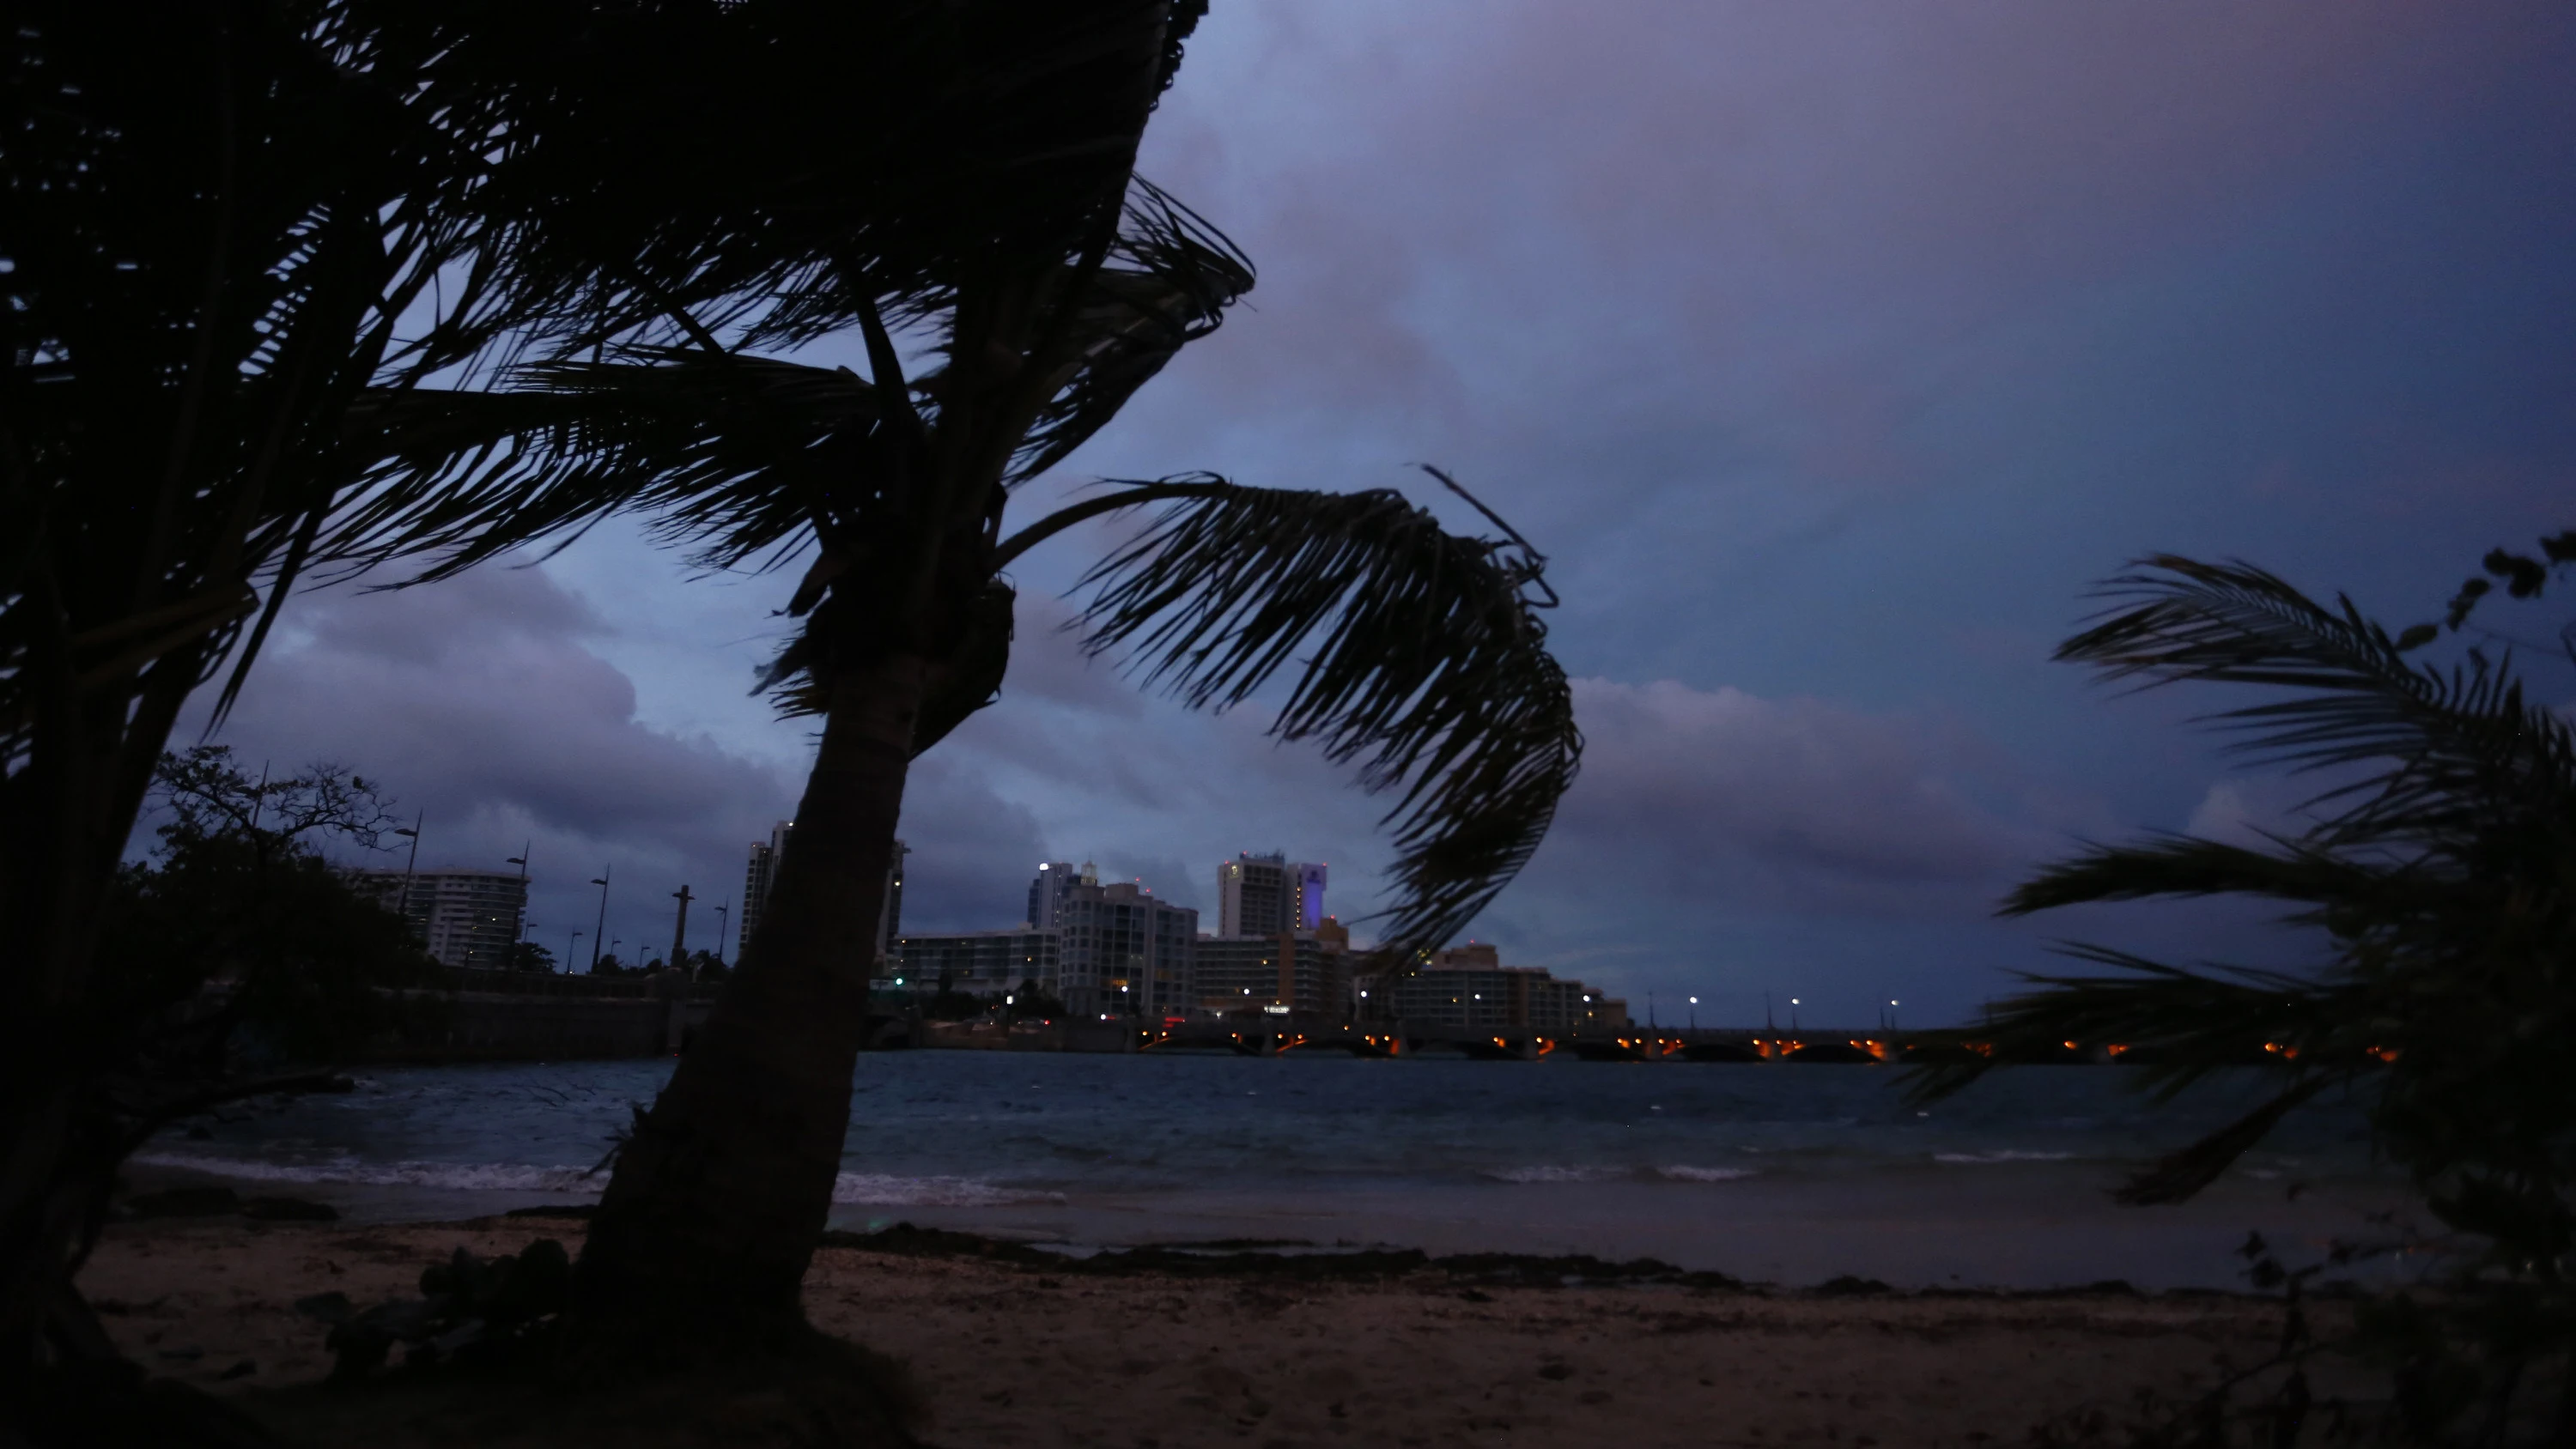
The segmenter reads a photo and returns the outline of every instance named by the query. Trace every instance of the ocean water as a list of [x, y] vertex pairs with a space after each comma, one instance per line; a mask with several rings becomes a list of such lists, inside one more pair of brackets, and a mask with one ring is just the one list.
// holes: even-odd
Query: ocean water
[[[2243, 1266], [2232, 1251], [2254, 1230], [2298, 1253], [2375, 1231], [2371, 1214], [2405, 1210], [2402, 1187], [2372, 1158], [2357, 1108], [2335, 1102], [2300, 1112], [2211, 1192], [2183, 1208], [2119, 1209], [2106, 1194], [2124, 1173], [2262, 1100], [2250, 1073], [2153, 1105], [2120, 1068], [2032, 1067], [2002, 1070], [1955, 1099], [1919, 1108], [1905, 1101], [1898, 1071], [1876, 1067], [910, 1052], [862, 1058], [834, 1222], [855, 1229], [908, 1220], [1059, 1244], [1072, 1251], [1122, 1244], [1223, 1239], [1652, 1257], [1763, 1281], [1804, 1282], [1851, 1272], [1903, 1285], [2044, 1286], [2122, 1278], [2144, 1287], [2235, 1286]], [[210, 1175], [333, 1202], [355, 1219], [443, 1219], [595, 1197], [613, 1134], [668, 1078], [668, 1061], [375, 1068], [352, 1091], [171, 1130], [137, 1156], [144, 1171]]]

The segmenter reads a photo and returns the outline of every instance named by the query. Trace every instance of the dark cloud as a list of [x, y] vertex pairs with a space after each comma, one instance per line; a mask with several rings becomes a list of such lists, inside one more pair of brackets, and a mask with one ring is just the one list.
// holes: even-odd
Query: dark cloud
[[1762, 912], [1808, 909], [1911, 915], [1974, 912], [2002, 873], [2029, 858], [2042, 839], [2027, 823], [2002, 818], [1975, 799], [1963, 768], [1976, 753], [1942, 737], [1957, 734], [1913, 719], [1870, 716], [1809, 699], [1764, 700], [1731, 688], [1703, 692], [1666, 680], [1638, 686], [1591, 678], [1576, 682], [1577, 715], [1587, 737], [1586, 763], [1523, 890], [1534, 895], [1568, 888], [1590, 894], [1609, 888]]

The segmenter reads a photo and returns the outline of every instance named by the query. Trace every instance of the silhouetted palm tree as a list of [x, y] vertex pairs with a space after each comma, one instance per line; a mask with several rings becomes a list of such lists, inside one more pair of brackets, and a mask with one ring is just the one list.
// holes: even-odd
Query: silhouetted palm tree
[[[1397, 898], [1384, 935], [1398, 952], [1440, 942], [1476, 913], [1533, 851], [1580, 754], [1568, 689], [1535, 615], [1540, 559], [1523, 545], [1452, 535], [1393, 491], [1346, 495], [1247, 488], [1208, 474], [1118, 485], [1004, 537], [1011, 491], [1073, 450], [1252, 282], [1249, 267], [1219, 235], [1148, 183], [1123, 197], [1124, 225], [1088, 251], [997, 255], [905, 320], [936, 333], [936, 365], [908, 379], [883, 321], [862, 311], [873, 376], [741, 353], [702, 333], [699, 348], [630, 348], [612, 358], [529, 367], [520, 396], [405, 397], [384, 418], [408, 463], [386, 479], [389, 507], [425, 488], [460, 501], [443, 523], [457, 541], [517, 539], [635, 508], [713, 568], [815, 555], [787, 608], [804, 622], [769, 674], [790, 711], [821, 714], [825, 727], [794, 835], [737, 976], [656, 1106], [638, 1120], [591, 1230], [579, 1277], [585, 1322], [615, 1322], [664, 1342], [676, 1319], [696, 1325], [689, 1341], [800, 1332], [797, 1293], [840, 1168], [868, 982], [844, 943], [873, 938], [884, 876], [909, 762], [992, 698], [1007, 668], [1014, 595], [1000, 574], [1024, 550], [1081, 520], [1149, 504], [1167, 505], [1154, 525], [1091, 571], [1087, 646], [1134, 650], [1148, 678], [1196, 707], [1242, 704], [1286, 670], [1294, 680], [1272, 732], [1316, 741], [1372, 788], [1396, 791]], [[494, 545], [467, 542], [436, 574], [489, 557]]]
[[[2443, 1224], [2484, 1244], [2462, 1264], [2464, 1288], [2429, 1317], [2384, 1314], [2371, 1321], [2409, 1341], [2385, 1340], [2420, 1430], [2452, 1425], [2484, 1396], [2544, 1383], [2551, 1360], [2564, 1376], [2576, 1306], [2566, 1286], [2576, 1263], [2576, 919], [2576, 734], [2563, 714], [2527, 698], [2509, 663], [2473, 649], [2447, 669], [2409, 660], [2439, 634], [2429, 623], [2392, 636], [2343, 599], [2328, 609], [2261, 568], [2157, 555], [2104, 588], [2122, 607], [2057, 651], [2120, 679], [2250, 685], [2285, 695], [2213, 716], [2252, 755], [2324, 775], [2307, 828], [2247, 846], [2179, 835], [2091, 850], [2046, 870], [2010, 895], [2008, 915], [2092, 902], [2233, 894], [2283, 903], [2289, 922], [2323, 932], [2328, 958], [2313, 972], [2180, 967], [2093, 945], [2071, 951], [2122, 975], [2032, 978], [2035, 988], [1992, 1009], [1993, 1058], [1935, 1069], [1918, 1083], [1934, 1095], [1958, 1090], [1997, 1062], [2042, 1056], [2062, 1040], [2121, 1044], [2158, 1092], [2169, 1095], [2216, 1070], [2256, 1063], [2275, 1079], [2267, 1103], [2134, 1177], [2119, 1193], [2128, 1203], [2178, 1202], [2208, 1185], [2295, 1107], [2331, 1090], [2357, 1090], [2380, 1149], [2410, 1173]], [[2555, 1408], [2561, 1436], [2576, 1431], [2576, 1393]], [[2482, 584], [2453, 606], [2456, 629]]]
[[1136, 117], [1178, 53], [1168, 0], [977, 0], [376, 3], [372, 0], [224, 0], [146, 13], [89, 0], [28, 0], [0, 43], [0, 730], [0, 1127], [0, 1405], [26, 1405], [21, 1375], [111, 1351], [69, 1284], [120, 1151], [157, 1104], [104, 1079], [119, 1034], [91, 972], [100, 911], [155, 763], [187, 698], [231, 660], [228, 704], [292, 584], [412, 529], [436, 491], [387, 501], [369, 471], [388, 399], [426, 380], [474, 386], [497, 364], [681, 339], [685, 315], [792, 340], [845, 325], [867, 298], [932, 298], [994, 248], [1100, 231], [1102, 187], [1123, 187]]

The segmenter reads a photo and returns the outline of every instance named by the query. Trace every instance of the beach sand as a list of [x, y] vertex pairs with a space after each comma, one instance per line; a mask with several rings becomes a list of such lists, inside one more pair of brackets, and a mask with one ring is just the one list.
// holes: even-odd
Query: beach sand
[[[1538, 1445], [1590, 1440], [1635, 1449], [1666, 1445], [1976, 1445], [2029, 1442], [2034, 1430], [2095, 1408], [2122, 1411], [2143, 1391], [2179, 1399], [2264, 1356], [2278, 1311], [2244, 1297], [2091, 1291], [2046, 1295], [1909, 1295], [1681, 1285], [1547, 1286], [1426, 1269], [1372, 1280], [1302, 1281], [1277, 1274], [1100, 1273], [833, 1246], [819, 1252], [805, 1294], [817, 1325], [906, 1362], [932, 1408], [926, 1439], [952, 1446], [1394, 1445]], [[81, 1280], [122, 1348], [154, 1371], [206, 1387], [290, 1428], [328, 1421], [322, 1329], [290, 1308], [302, 1296], [338, 1289], [362, 1305], [413, 1292], [420, 1269], [462, 1245], [479, 1254], [509, 1253], [548, 1235], [577, 1248], [580, 1223], [489, 1219], [450, 1225], [267, 1224], [230, 1219], [111, 1226]], [[395, 1424], [367, 1437], [383, 1449], [413, 1441]]]

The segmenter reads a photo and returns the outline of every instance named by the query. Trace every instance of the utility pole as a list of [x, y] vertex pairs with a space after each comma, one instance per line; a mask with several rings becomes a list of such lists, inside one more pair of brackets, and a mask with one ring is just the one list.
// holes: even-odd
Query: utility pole
[[596, 930], [593, 934], [594, 947], [590, 965], [591, 971], [595, 973], [600, 956], [601, 946], [605, 933], [605, 916], [610, 878], [613, 874], [613, 864], [604, 868], [602, 877], [592, 879], [591, 883], [602, 886], [602, 896]]
[[684, 948], [687, 908], [693, 898], [689, 886], [684, 883], [680, 890], [671, 894], [679, 901], [674, 939], [668, 964], [674, 970], [684, 969]]

